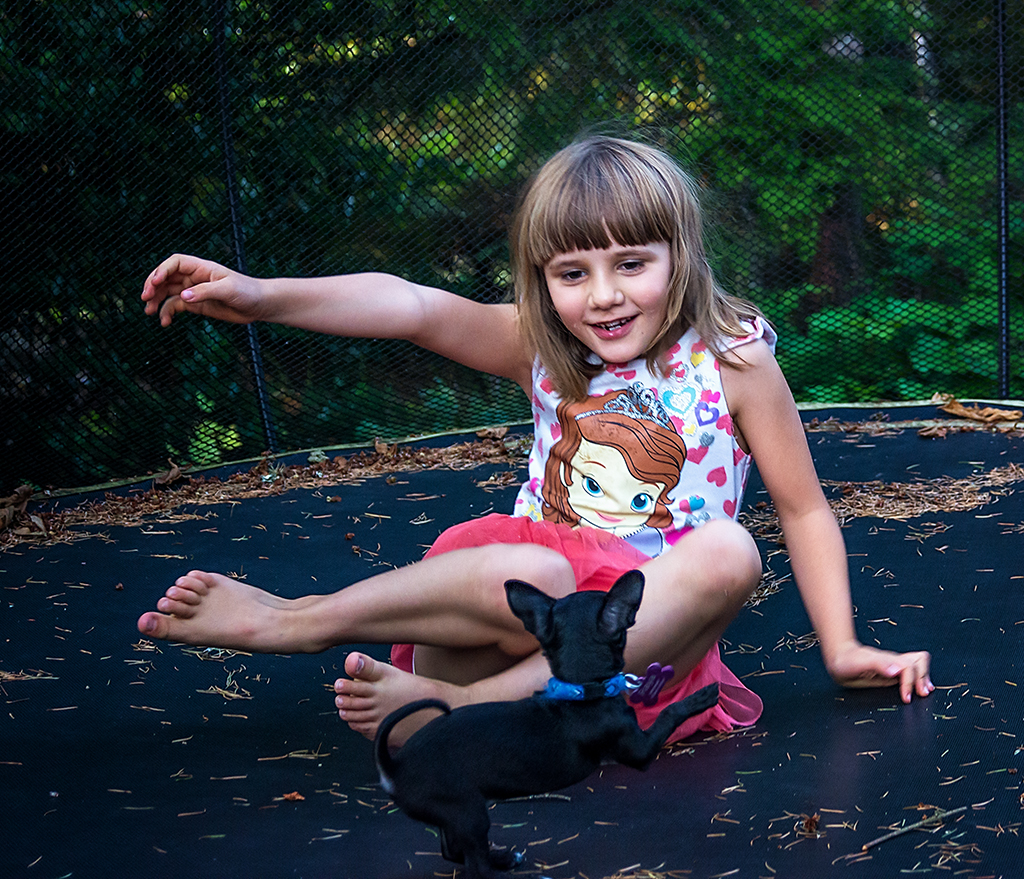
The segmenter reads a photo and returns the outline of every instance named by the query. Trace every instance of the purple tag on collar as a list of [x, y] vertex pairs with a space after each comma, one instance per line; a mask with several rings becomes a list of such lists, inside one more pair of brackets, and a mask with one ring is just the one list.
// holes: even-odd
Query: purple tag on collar
[[655, 704], [662, 689], [674, 674], [673, 666], [663, 666], [656, 662], [649, 665], [648, 669], [639, 686], [629, 697], [631, 702], [651, 706]]

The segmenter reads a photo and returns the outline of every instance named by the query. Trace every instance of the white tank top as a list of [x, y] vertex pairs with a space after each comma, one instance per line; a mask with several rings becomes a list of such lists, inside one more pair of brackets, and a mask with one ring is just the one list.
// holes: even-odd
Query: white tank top
[[[590, 383], [587, 400], [576, 405], [561, 401], [539, 361], [533, 367], [533, 397], [534, 441], [529, 460], [529, 472], [515, 503], [513, 515], [562, 522], [575, 527], [595, 527], [615, 533], [649, 556], [657, 556], [687, 532], [714, 518], [737, 518], [752, 461], [736, 441], [723, 389], [719, 362], [692, 328], [669, 351], [667, 376], [649, 371], [643, 358], [624, 364], [608, 364]], [[765, 321], [755, 320], [746, 336], [726, 340], [725, 349], [734, 349], [762, 337], [774, 351], [776, 333]]]

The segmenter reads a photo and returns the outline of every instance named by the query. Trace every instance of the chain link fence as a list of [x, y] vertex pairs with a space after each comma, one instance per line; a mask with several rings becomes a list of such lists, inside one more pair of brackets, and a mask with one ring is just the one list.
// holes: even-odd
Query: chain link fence
[[68, 488], [168, 467], [168, 459], [197, 466], [282, 451], [468, 428], [528, 418], [527, 403], [511, 384], [467, 372], [402, 343], [334, 338], [262, 325], [250, 330], [189, 317], [164, 330], [142, 314], [139, 296], [146, 273], [172, 250], [193, 252], [258, 275], [310, 275], [381, 269], [489, 302], [508, 296], [506, 225], [521, 183], [545, 158], [581, 132], [638, 133], [675, 153], [706, 185], [715, 265], [724, 286], [761, 304], [780, 332], [780, 361], [799, 401], [917, 400], [936, 392], [1004, 398], [1024, 388], [1024, 295], [1021, 288], [1024, 204], [1024, 4], [1019, 0], [655, 0], [580, 0], [497, 3], [480, 0], [222, 0], [158, 3], [9, 0], [0, 12], [0, 265], [5, 305], [0, 315], [3, 492], [22, 482]]

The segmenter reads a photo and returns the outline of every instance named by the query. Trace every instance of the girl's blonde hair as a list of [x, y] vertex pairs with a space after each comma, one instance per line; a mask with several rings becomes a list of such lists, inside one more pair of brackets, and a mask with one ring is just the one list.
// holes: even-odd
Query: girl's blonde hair
[[649, 368], [663, 371], [667, 350], [692, 326], [716, 356], [722, 357], [721, 340], [747, 334], [740, 322], [761, 316], [756, 306], [725, 293], [715, 281], [705, 253], [698, 184], [661, 150], [638, 142], [596, 135], [579, 141], [555, 154], [536, 174], [525, 189], [512, 222], [510, 246], [518, 318], [525, 340], [536, 352], [560, 396], [578, 402], [586, 397], [589, 381], [603, 366], [591, 362], [591, 351], [564, 326], [554, 308], [545, 282], [544, 267], [555, 256], [577, 250], [604, 249], [615, 243], [630, 247], [665, 241], [671, 246], [672, 266], [665, 322], [646, 356]]

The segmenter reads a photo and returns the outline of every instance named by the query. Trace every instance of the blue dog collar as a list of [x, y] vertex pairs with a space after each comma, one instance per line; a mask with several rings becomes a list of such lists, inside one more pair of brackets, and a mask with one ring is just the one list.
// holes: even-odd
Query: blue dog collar
[[624, 692], [629, 686], [626, 674], [621, 673], [605, 681], [598, 681], [579, 684], [563, 681], [554, 677], [550, 678], [544, 690], [537, 694], [542, 698], [569, 701], [581, 701], [615, 697]]

